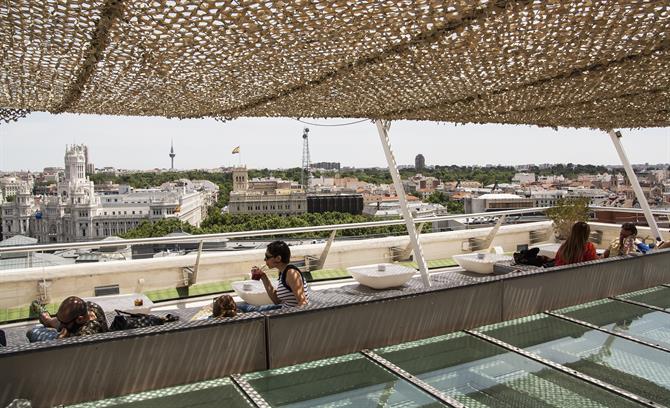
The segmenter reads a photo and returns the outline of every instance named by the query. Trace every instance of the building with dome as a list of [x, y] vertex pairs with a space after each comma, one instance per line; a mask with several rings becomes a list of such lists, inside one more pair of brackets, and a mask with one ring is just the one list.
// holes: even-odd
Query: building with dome
[[76, 242], [100, 239], [124, 233], [136, 227], [144, 221], [154, 221], [166, 218], [175, 218], [198, 227], [206, 213], [208, 204], [212, 204], [212, 191], [200, 192], [194, 183], [172, 183], [159, 188], [141, 189], [129, 189], [125, 194], [100, 195], [95, 193], [94, 184], [87, 176], [86, 167], [88, 153], [85, 145], [66, 146], [64, 159], [65, 165], [65, 174], [63, 179], [57, 183], [57, 196], [34, 196], [27, 184], [19, 189], [13, 201], [2, 204], [2, 236], [6, 239], [16, 235], [25, 235], [37, 238], [39, 243]]

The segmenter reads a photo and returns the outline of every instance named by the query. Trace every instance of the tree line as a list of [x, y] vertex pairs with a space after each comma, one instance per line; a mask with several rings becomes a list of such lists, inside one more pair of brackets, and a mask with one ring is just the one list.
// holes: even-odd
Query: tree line
[[[325, 225], [358, 223], [375, 221], [374, 217], [363, 215], [354, 215], [346, 213], [333, 212], [321, 213], [309, 213], [292, 216], [237, 214], [222, 214], [218, 208], [211, 207], [207, 217], [198, 228], [174, 218], [160, 220], [153, 223], [146, 221], [142, 222], [138, 227], [120, 236], [129, 239], [151, 237], [161, 237], [173, 232], [184, 232], [195, 235], [204, 234], [279, 229]], [[404, 225], [367, 228], [354, 228], [337, 232], [341, 236], [399, 235], [406, 233]], [[329, 235], [330, 231], [290, 234], [294, 238], [319, 237], [324, 238]]]

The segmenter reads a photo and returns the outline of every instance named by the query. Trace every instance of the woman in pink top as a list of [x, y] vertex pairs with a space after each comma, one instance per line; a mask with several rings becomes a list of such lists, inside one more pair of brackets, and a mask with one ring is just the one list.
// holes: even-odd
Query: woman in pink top
[[557, 252], [555, 259], [555, 266], [565, 265], [575, 263], [583, 262], [598, 259], [595, 247], [592, 243], [588, 241], [590, 232], [590, 228], [588, 224], [584, 222], [576, 222], [572, 227], [570, 235], [566, 241], [562, 244]]

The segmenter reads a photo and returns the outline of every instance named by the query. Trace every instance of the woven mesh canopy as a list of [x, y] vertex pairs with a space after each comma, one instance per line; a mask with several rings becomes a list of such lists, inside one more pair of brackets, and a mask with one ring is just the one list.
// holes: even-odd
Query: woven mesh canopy
[[0, 108], [36, 111], [178, 117], [353, 117], [603, 128], [668, 126], [670, 122], [670, 3], [666, 0], [493, 1], [383, 0], [161, 0], [5, 0], [0, 3]]

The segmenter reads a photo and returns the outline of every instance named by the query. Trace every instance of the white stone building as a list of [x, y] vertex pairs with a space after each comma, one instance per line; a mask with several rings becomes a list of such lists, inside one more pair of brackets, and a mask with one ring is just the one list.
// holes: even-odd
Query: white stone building
[[136, 227], [144, 221], [154, 221], [166, 218], [175, 218], [198, 227], [206, 213], [206, 207], [203, 203], [203, 195], [192, 187], [182, 186], [178, 188], [162, 189], [146, 189], [130, 191], [123, 194], [99, 195], [94, 192], [94, 184], [86, 175], [86, 160], [84, 146], [76, 145], [67, 148], [65, 155], [65, 176], [57, 185], [57, 195], [34, 199], [31, 191], [17, 194], [16, 201], [2, 204], [2, 232], [5, 239], [18, 234], [27, 235], [37, 238], [40, 243], [67, 242], [75, 242], [101, 239], [123, 233]]
[[6, 201], [10, 197], [16, 196], [17, 192], [27, 189], [32, 191], [34, 183], [32, 177], [25, 180], [15, 176], [7, 176], [0, 178], [0, 193]]
[[519, 172], [514, 175], [512, 179], [512, 183], [517, 183], [523, 185], [524, 185], [536, 182], [536, 177], [535, 173], [521, 172]]
[[294, 215], [302, 214], [307, 212], [307, 200], [305, 191], [296, 183], [289, 181], [273, 178], [248, 180], [248, 170], [244, 167], [233, 168], [233, 190], [230, 194], [230, 198], [227, 211], [232, 214], [259, 214]]

